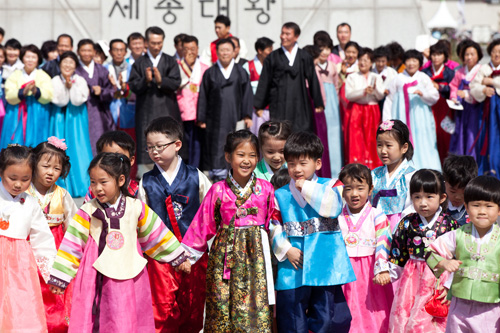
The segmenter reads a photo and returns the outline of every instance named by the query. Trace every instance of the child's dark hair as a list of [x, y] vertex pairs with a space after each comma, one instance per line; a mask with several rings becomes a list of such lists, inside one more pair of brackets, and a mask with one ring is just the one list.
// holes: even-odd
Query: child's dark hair
[[373, 183], [370, 169], [366, 166], [358, 163], [353, 163], [347, 165], [343, 167], [339, 175], [339, 180], [344, 183], [348, 178], [359, 181], [361, 184], [363, 181], [367, 183], [371, 190]]
[[291, 178], [288, 172], [288, 168], [283, 168], [274, 173], [270, 181], [273, 186], [275, 190], [280, 188], [290, 183]]
[[113, 178], [114, 178], [118, 185], [120, 176], [123, 175], [125, 176], [125, 180], [124, 185], [120, 187], [120, 192], [126, 196], [131, 196], [128, 190], [129, 178], [130, 170], [131, 166], [129, 158], [125, 155], [118, 153], [100, 153], [92, 160], [88, 169], [88, 173], [90, 174], [91, 170], [97, 167], [101, 168]]
[[[378, 128], [376, 133], [377, 137], [381, 134], [386, 132], [390, 132], [391, 136], [400, 144], [400, 149], [406, 142], [408, 145], [408, 151], [402, 156], [409, 161], [412, 159], [414, 153], [414, 149], [410, 139], [410, 135], [409, 130], [406, 124], [399, 120], [395, 119], [391, 119], [390, 121], [384, 121]], [[385, 130], [383, 125], [387, 122], [393, 122], [392, 128], [389, 130]]]
[[[446, 194], [445, 187], [445, 183], [443, 175], [438, 171], [430, 169], [421, 169], [416, 171], [412, 177], [410, 183], [410, 195], [422, 191], [426, 193], [432, 193], [441, 196]], [[447, 199], [440, 205], [444, 210], [447, 206]]]
[[494, 177], [490, 176], [480, 176], [473, 179], [466, 185], [464, 193], [464, 200], [466, 204], [472, 201], [480, 201], [493, 202], [500, 206], [500, 180]]
[[410, 59], [415, 59], [419, 61], [419, 66], [420, 68], [423, 64], [423, 58], [422, 54], [418, 51], [414, 49], [410, 49], [404, 53], [404, 62], [405, 62]]
[[122, 149], [128, 152], [130, 157], [132, 157], [135, 155], [136, 145], [134, 141], [131, 136], [127, 133], [123, 131], [110, 131], [103, 134], [98, 140], [96, 144], [97, 152], [100, 153], [104, 150], [105, 146], [110, 146], [114, 143]]
[[266, 140], [270, 139], [281, 140], [286, 141], [292, 132], [291, 125], [289, 121], [275, 121], [271, 120], [263, 123], [259, 128], [258, 136], [260, 147], [262, 147]]
[[286, 162], [293, 158], [310, 158], [316, 160], [322, 158], [324, 147], [319, 137], [312, 133], [308, 132], [297, 132], [290, 135], [285, 144], [284, 151], [284, 155]]
[[146, 129], [144, 133], [145, 133], [146, 138], [149, 133], [160, 133], [166, 135], [169, 139], [182, 141], [183, 137], [183, 129], [180, 123], [171, 117], [161, 117], [153, 120]]
[[459, 155], [451, 154], [443, 161], [443, 175], [446, 183], [453, 187], [458, 185], [458, 188], [465, 188], [468, 183], [473, 179], [477, 177], [478, 173], [478, 167], [475, 159], [471, 156]]
[[48, 142], [42, 142], [35, 147], [32, 151], [33, 165], [35, 167], [33, 170], [33, 174], [35, 174], [36, 167], [40, 161], [43, 155], [48, 154], [49, 160], [53, 157], [57, 158], [61, 162], [62, 168], [60, 178], [66, 178], [70, 170], [71, 166], [69, 157], [64, 150], [53, 145]]
[[11, 165], [18, 164], [25, 162], [33, 169], [34, 169], [32, 157], [32, 149], [28, 147], [19, 145], [10, 145], [6, 148], [5, 148], [0, 151], [0, 172], [4, 172], [7, 167]]
[[226, 138], [226, 142], [224, 146], [224, 153], [232, 154], [241, 143], [245, 142], [249, 142], [254, 148], [256, 150], [257, 156], [260, 156], [260, 150], [258, 140], [254, 134], [248, 130], [240, 130], [229, 133]]

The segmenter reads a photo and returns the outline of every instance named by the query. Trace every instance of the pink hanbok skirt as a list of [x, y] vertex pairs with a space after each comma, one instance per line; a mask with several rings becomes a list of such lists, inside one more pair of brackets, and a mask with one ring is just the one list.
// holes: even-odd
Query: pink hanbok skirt
[[[150, 285], [146, 267], [142, 272], [133, 279], [119, 280], [103, 277], [102, 296], [100, 303], [100, 314], [99, 321], [100, 332], [155, 332]], [[96, 280], [97, 270], [92, 266], [98, 257], [98, 247], [93, 238], [89, 236], [74, 284], [73, 293], [73, 300], [69, 328], [69, 332], [82, 333], [92, 331], [95, 318], [92, 314], [92, 309], [96, 288]], [[128, 263], [124, 257], [124, 265]], [[138, 252], [142, 252], [138, 245]]]

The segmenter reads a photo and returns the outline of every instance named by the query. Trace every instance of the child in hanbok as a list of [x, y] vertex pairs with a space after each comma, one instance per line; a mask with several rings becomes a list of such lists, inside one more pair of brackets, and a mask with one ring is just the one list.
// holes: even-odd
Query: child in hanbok
[[70, 222], [52, 268], [49, 284], [52, 292], [61, 295], [75, 276], [69, 332], [120, 332], [124, 330], [132, 332], [153, 332], [155, 328], [149, 279], [146, 269], [147, 262], [142, 253], [162, 262], [168, 262], [182, 271], [189, 273], [190, 265], [186, 254], [173, 234], [147, 205], [137, 199], [129, 197], [127, 188], [130, 165], [129, 159], [125, 155], [114, 153], [102, 153], [94, 158], [89, 167], [92, 191], [97, 197], [83, 205]]
[[[42, 210], [52, 233], [54, 237], [56, 248], [58, 249], [61, 243], [70, 220], [76, 212], [77, 208], [70, 194], [65, 189], [55, 184], [59, 178], [65, 178], [70, 170], [70, 166], [69, 158], [66, 154], [67, 147], [63, 140], [53, 137], [49, 137], [47, 141], [41, 143], [33, 149], [34, 159], [34, 170], [32, 183], [26, 192], [36, 199]], [[42, 276], [40, 276], [40, 282], [45, 308], [48, 330], [51, 332], [62, 332], [67, 331], [71, 307], [71, 291], [67, 292], [62, 296], [52, 294], [49, 289]]]
[[445, 190], [444, 178], [437, 170], [421, 169], [414, 174], [410, 183], [410, 193], [416, 212], [405, 216], [399, 224], [393, 235], [389, 259], [391, 268], [391, 281], [400, 279], [400, 284], [395, 293], [389, 321], [389, 332], [427, 332], [444, 332], [446, 325], [446, 318], [434, 317], [425, 311], [424, 307], [431, 300], [435, 293], [440, 294], [437, 298], [441, 301], [445, 300], [449, 286], [446, 273], [437, 284], [432, 271], [425, 262], [425, 249], [438, 237], [448, 232], [459, 228], [457, 222], [444, 212], [447, 198]]
[[455, 131], [452, 135], [450, 143], [450, 153], [454, 153], [460, 155], [468, 155], [472, 156], [476, 159], [480, 149], [477, 144], [476, 139], [478, 135], [484, 106], [482, 103], [478, 103], [472, 96], [470, 92], [470, 85], [479, 71], [481, 67], [479, 63], [483, 56], [481, 46], [472, 40], [465, 40], [461, 49], [460, 56], [464, 66], [457, 70], [453, 79], [450, 84], [450, 99], [456, 103], [463, 105], [463, 110], [459, 110], [455, 111]]
[[204, 331], [209, 332], [271, 332], [271, 316], [270, 305], [274, 304], [274, 293], [268, 234], [270, 220], [274, 211], [274, 187], [267, 181], [257, 178], [253, 172], [257, 164], [259, 156], [259, 147], [256, 136], [246, 129], [228, 134], [224, 148], [226, 161], [230, 164], [232, 170], [228, 174], [226, 180], [214, 183], [208, 192], [182, 241], [182, 245], [189, 249], [195, 262], [207, 251], [207, 242], [215, 236], [209, 255], [206, 279], [207, 283], [206, 294], [206, 314]]
[[431, 66], [430, 66], [421, 70], [430, 77], [435, 88], [439, 91], [440, 95], [438, 102], [432, 106], [432, 110], [436, 125], [436, 132], [438, 149], [441, 161], [445, 159], [448, 153], [451, 136], [448, 128], [446, 132], [440, 124], [447, 115], [449, 119], [453, 119], [453, 113], [448, 106], [446, 100], [450, 98], [450, 82], [454, 79], [455, 72], [446, 65], [448, 58], [448, 54], [449, 50], [445, 44], [438, 42], [430, 47], [430, 55], [432, 62]]
[[491, 174], [496, 176], [500, 175], [500, 143], [500, 39], [495, 39], [488, 45], [487, 52], [492, 60], [487, 64], [483, 64], [470, 85], [470, 93], [474, 99], [480, 103], [485, 101], [483, 115], [480, 124], [480, 134], [476, 136], [478, 153], [477, 158], [478, 168], [479, 166], [478, 174]]
[[362, 48], [358, 55], [358, 60], [359, 72], [349, 75], [345, 82], [345, 96], [349, 103], [345, 108], [342, 120], [343, 134], [344, 134], [345, 160], [346, 163], [360, 163], [365, 165], [372, 169], [380, 165], [380, 161], [377, 156], [376, 136], [375, 134], [380, 123], [381, 115], [378, 103], [385, 96], [384, 93], [385, 88], [381, 76], [371, 72], [373, 61], [373, 51], [368, 48]]
[[81, 197], [85, 195], [85, 190], [89, 183], [89, 177], [87, 172], [87, 168], [92, 158], [92, 150], [90, 145], [89, 130], [89, 122], [86, 102], [89, 96], [89, 88], [84, 78], [75, 73], [75, 69], [81, 65], [75, 53], [70, 51], [62, 54], [59, 63], [61, 74], [53, 77], [52, 82], [54, 91], [50, 116], [50, 134], [60, 138], [65, 138], [65, 142], [68, 148], [66, 152], [72, 163], [72, 167], [65, 181], [65, 187], [73, 197]]
[[436, 131], [435, 127], [441, 124], [436, 124], [430, 107], [438, 101], [439, 97], [439, 93], [428, 76], [418, 70], [422, 64], [423, 58], [421, 53], [416, 50], [410, 50], [405, 52], [405, 71], [397, 75], [395, 79], [390, 83], [388, 97], [392, 104], [392, 118], [398, 119], [407, 125], [410, 133], [410, 140], [414, 148], [414, 163], [416, 169], [429, 168], [441, 170], [441, 165], [437, 147]]
[[279, 170], [286, 167], [286, 162], [284, 156], [284, 149], [285, 143], [292, 131], [289, 122], [285, 121], [266, 121], [259, 129], [258, 140], [259, 138], [260, 151], [263, 157], [257, 164], [254, 172], [255, 172], [256, 177], [264, 180], [271, 181], [272, 176]]
[[50, 76], [42, 70], [37, 69], [42, 62], [42, 55], [40, 50], [34, 45], [26, 45], [21, 50], [20, 57], [24, 64], [24, 68], [15, 71], [9, 77], [5, 83], [5, 95], [8, 102], [0, 139], [0, 147], [5, 147], [10, 143], [22, 144], [33, 147], [46, 140], [49, 133], [49, 124], [50, 102], [53, 96], [53, 89]]
[[378, 127], [377, 134], [377, 152], [383, 166], [377, 168], [372, 171], [372, 175], [374, 187], [372, 192], [371, 201], [372, 205], [381, 209], [388, 218], [390, 222], [390, 229], [392, 233], [400, 221], [404, 210], [410, 210], [412, 205], [409, 190], [409, 186], [411, 178], [415, 171], [412, 165], [411, 160], [413, 156], [413, 146], [410, 141], [408, 128], [404, 123], [399, 120], [386, 120]]
[[368, 199], [373, 189], [371, 174], [367, 166], [359, 164], [349, 164], [344, 167], [339, 176], [340, 181], [344, 184], [343, 197], [346, 203], [338, 220], [354, 272], [356, 276], [356, 281], [344, 285], [343, 289], [352, 317], [351, 332], [388, 332], [389, 315], [393, 298], [393, 290], [390, 284], [390, 279], [388, 259], [392, 235], [387, 217], [379, 208], [373, 208]]
[[6, 56], [5, 48], [1, 45], [0, 46], [0, 129], [2, 128], [3, 120], [5, 116], [5, 103], [4, 90], [3, 85], [4, 85], [2, 76], [3, 72], [3, 63], [5, 62]]
[[1, 179], [0, 190], [0, 295], [0, 327], [2, 332], [47, 332], [47, 326], [41, 289], [37, 271], [39, 270], [46, 282], [49, 277], [50, 268], [56, 254], [54, 239], [43, 213], [36, 200], [25, 192], [30, 185], [32, 174], [32, 154], [31, 149], [23, 146], [14, 145], [0, 151], [0, 175]]
[[469, 213], [470, 223], [465, 225], [438, 238], [427, 250], [429, 254], [426, 262], [438, 277], [444, 270], [454, 274], [451, 292], [453, 296], [449, 311], [446, 329], [447, 333], [466, 332], [498, 332], [500, 325], [500, 289], [498, 285], [500, 273], [500, 229], [497, 220], [500, 215], [500, 181], [494, 177], [486, 176], [479, 176], [471, 181], [466, 187], [464, 195], [466, 208]]

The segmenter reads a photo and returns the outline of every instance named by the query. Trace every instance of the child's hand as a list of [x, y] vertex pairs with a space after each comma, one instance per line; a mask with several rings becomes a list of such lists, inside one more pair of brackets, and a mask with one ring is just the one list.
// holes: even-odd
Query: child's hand
[[50, 284], [49, 289], [53, 294], [60, 295], [64, 294], [64, 289], [61, 288], [53, 285], [51, 285]]
[[439, 291], [443, 290], [442, 291], [438, 297], [436, 299], [440, 300], [441, 299], [442, 299], [441, 303], [444, 304], [449, 305], [450, 302], [446, 299], [448, 291], [447, 287], [441, 286], [438, 288], [438, 292]]
[[186, 274], [190, 274], [191, 270], [191, 265], [189, 260], [186, 260], [175, 269], [176, 271], [180, 271], [186, 273]]
[[376, 284], [383, 286], [390, 283], [391, 281], [389, 272], [385, 271], [378, 274], [374, 277], [373, 282]]
[[304, 179], [300, 179], [295, 182], [295, 187], [298, 189], [296, 190], [302, 191], [302, 188], [304, 184], [305, 180]]
[[462, 261], [452, 259], [452, 260], [443, 259], [437, 264], [435, 268], [442, 269], [443, 269], [449, 272], [456, 272], [461, 264], [462, 264]]
[[303, 257], [303, 252], [298, 249], [299, 248], [291, 247], [286, 254], [288, 259], [294, 268], [298, 270], [299, 268], [302, 269]]

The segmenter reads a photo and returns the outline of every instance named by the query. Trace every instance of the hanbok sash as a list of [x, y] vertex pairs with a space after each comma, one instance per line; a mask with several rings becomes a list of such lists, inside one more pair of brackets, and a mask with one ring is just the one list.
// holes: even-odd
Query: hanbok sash
[[410, 108], [410, 102], [408, 90], [409, 88], [417, 85], [419, 81], [414, 81], [410, 83], [408, 83], [403, 85], [403, 89], [405, 105], [405, 109], [406, 121], [409, 131], [409, 135], [411, 143], [413, 144], [413, 139], [411, 127]]

